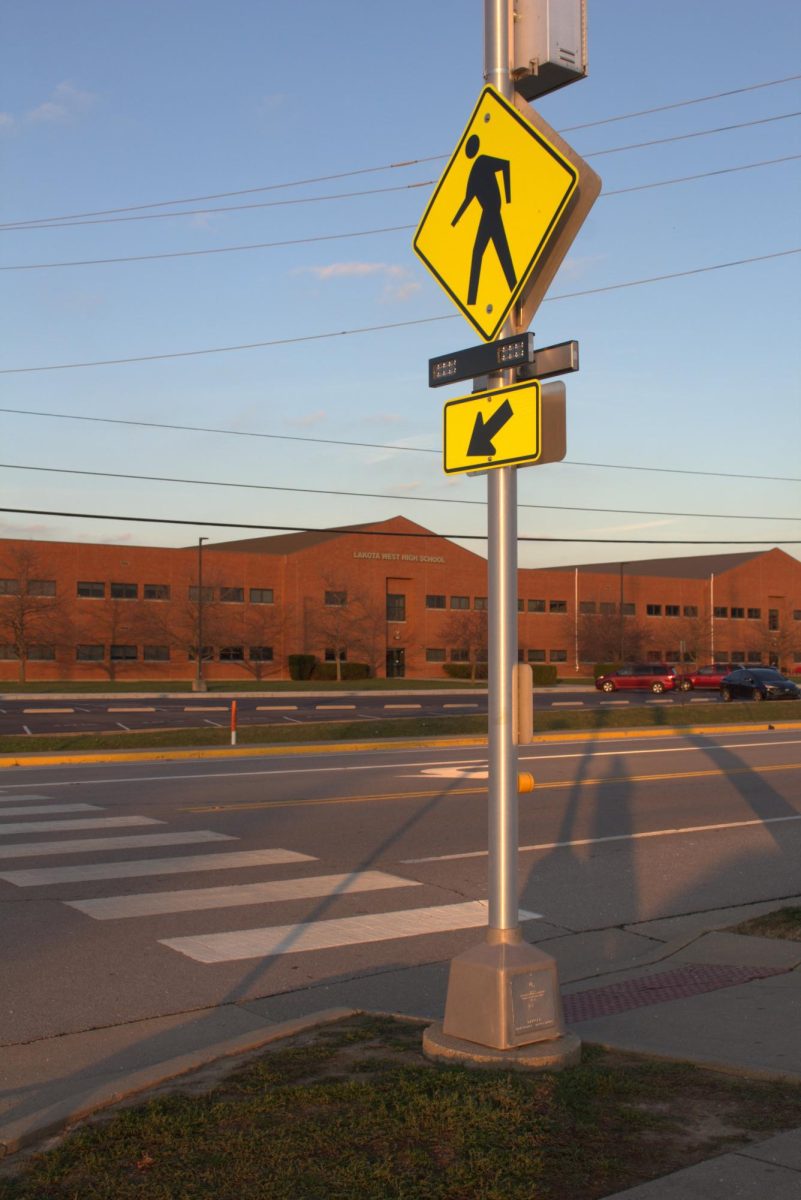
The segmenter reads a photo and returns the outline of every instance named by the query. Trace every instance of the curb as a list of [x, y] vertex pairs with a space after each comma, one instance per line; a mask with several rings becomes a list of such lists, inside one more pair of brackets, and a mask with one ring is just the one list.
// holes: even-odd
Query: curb
[[[385, 739], [360, 742], [284, 744], [267, 746], [179, 749], [69, 753], [0, 755], [0, 768], [95, 764], [112, 762], [177, 761], [192, 759], [224, 759], [326, 753], [338, 753], [396, 749], [414, 749], [486, 746], [487, 736], [402, 739]], [[801, 720], [776, 724], [769, 722], [691, 726], [596, 730], [568, 730], [534, 735], [530, 746], [555, 742], [598, 741], [643, 738], [658, 738], [682, 735], [703, 735], [713, 733], [734, 733], [801, 729]]]

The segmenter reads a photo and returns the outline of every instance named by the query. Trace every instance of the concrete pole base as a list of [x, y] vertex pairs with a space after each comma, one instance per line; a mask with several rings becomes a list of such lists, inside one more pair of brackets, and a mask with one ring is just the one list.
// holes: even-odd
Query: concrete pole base
[[437, 1062], [462, 1065], [470, 1068], [483, 1069], [533, 1071], [559, 1071], [577, 1065], [581, 1057], [581, 1042], [577, 1035], [567, 1032], [554, 1039], [509, 1049], [496, 1049], [449, 1036], [443, 1032], [442, 1023], [436, 1023], [425, 1030], [423, 1036], [423, 1051], [427, 1058]]

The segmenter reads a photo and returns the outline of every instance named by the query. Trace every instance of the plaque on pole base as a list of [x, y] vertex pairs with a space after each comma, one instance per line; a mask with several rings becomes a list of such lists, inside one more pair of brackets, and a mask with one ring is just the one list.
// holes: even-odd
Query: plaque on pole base
[[451, 963], [442, 1032], [447, 1037], [498, 1050], [506, 1050], [561, 1038], [565, 1035], [564, 1021], [555, 960], [537, 947], [523, 941], [519, 929], [498, 930], [490, 928], [487, 932], [487, 941], [457, 956]]

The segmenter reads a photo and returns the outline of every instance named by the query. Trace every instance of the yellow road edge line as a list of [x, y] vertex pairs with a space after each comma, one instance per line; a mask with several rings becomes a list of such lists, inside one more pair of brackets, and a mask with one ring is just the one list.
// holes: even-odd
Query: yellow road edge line
[[[289, 755], [345, 753], [377, 750], [454, 748], [487, 745], [486, 734], [478, 737], [441, 738], [398, 740], [393, 739], [342, 743], [313, 743], [255, 746], [200, 748], [181, 750], [101, 751], [80, 753], [24, 754], [0, 756], [0, 768], [15, 767], [98, 764], [111, 762], [180, 761], [191, 759], [245, 758]], [[595, 730], [558, 731], [534, 735], [532, 745], [556, 742], [599, 741], [717, 733], [766, 732], [771, 722], [726, 725]], [[772, 726], [777, 731], [801, 730], [801, 722], [792, 721]]]
[[[437, 797], [445, 799], [455, 796], [486, 793], [489, 789], [485, 786], [435, 790], [298, 800], [253, 802], [244, 804], [215, 805], [180, 808], [180, 812], [202, 813], [244, 811], [323, 805], [338, 805], [401, 800], [416, 800]], [[801, 762], [726, 769], [722, 768], [630, 776], [613, 776], [535, 783], [534, 793], [545, 790], [562, 790], [573, 787], [579, 787], [639, 783], [746, 774], [754, 772], [761, 773], [801, 769]]]

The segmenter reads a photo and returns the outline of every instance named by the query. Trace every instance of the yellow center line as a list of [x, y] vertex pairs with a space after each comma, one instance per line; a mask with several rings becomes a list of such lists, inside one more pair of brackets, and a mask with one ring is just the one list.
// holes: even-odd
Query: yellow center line
[[[386, 802], [399, 800], [412, 801], [437, 797], [447, 799], [453, 796], [483, 794], [489, 789], [485, 786], [471, 787], [349, 796], [314, 799], [269, 801], [235, 804], [221, 804], [184, 808], [178, 811], [198, 813], [241, 811], [303, 806], [355, 804], [373, 802]], [[625, 776], [591, 777], [579, 780], [553, 781], [535, 784], [534, 795], [545, 790], [560, 790], [577, 787], [613, 785], [680, 780], [748, 774], [760, 774], [801, 769], [801, 762], [748, 767], [721, 768], [691, 771]]]

